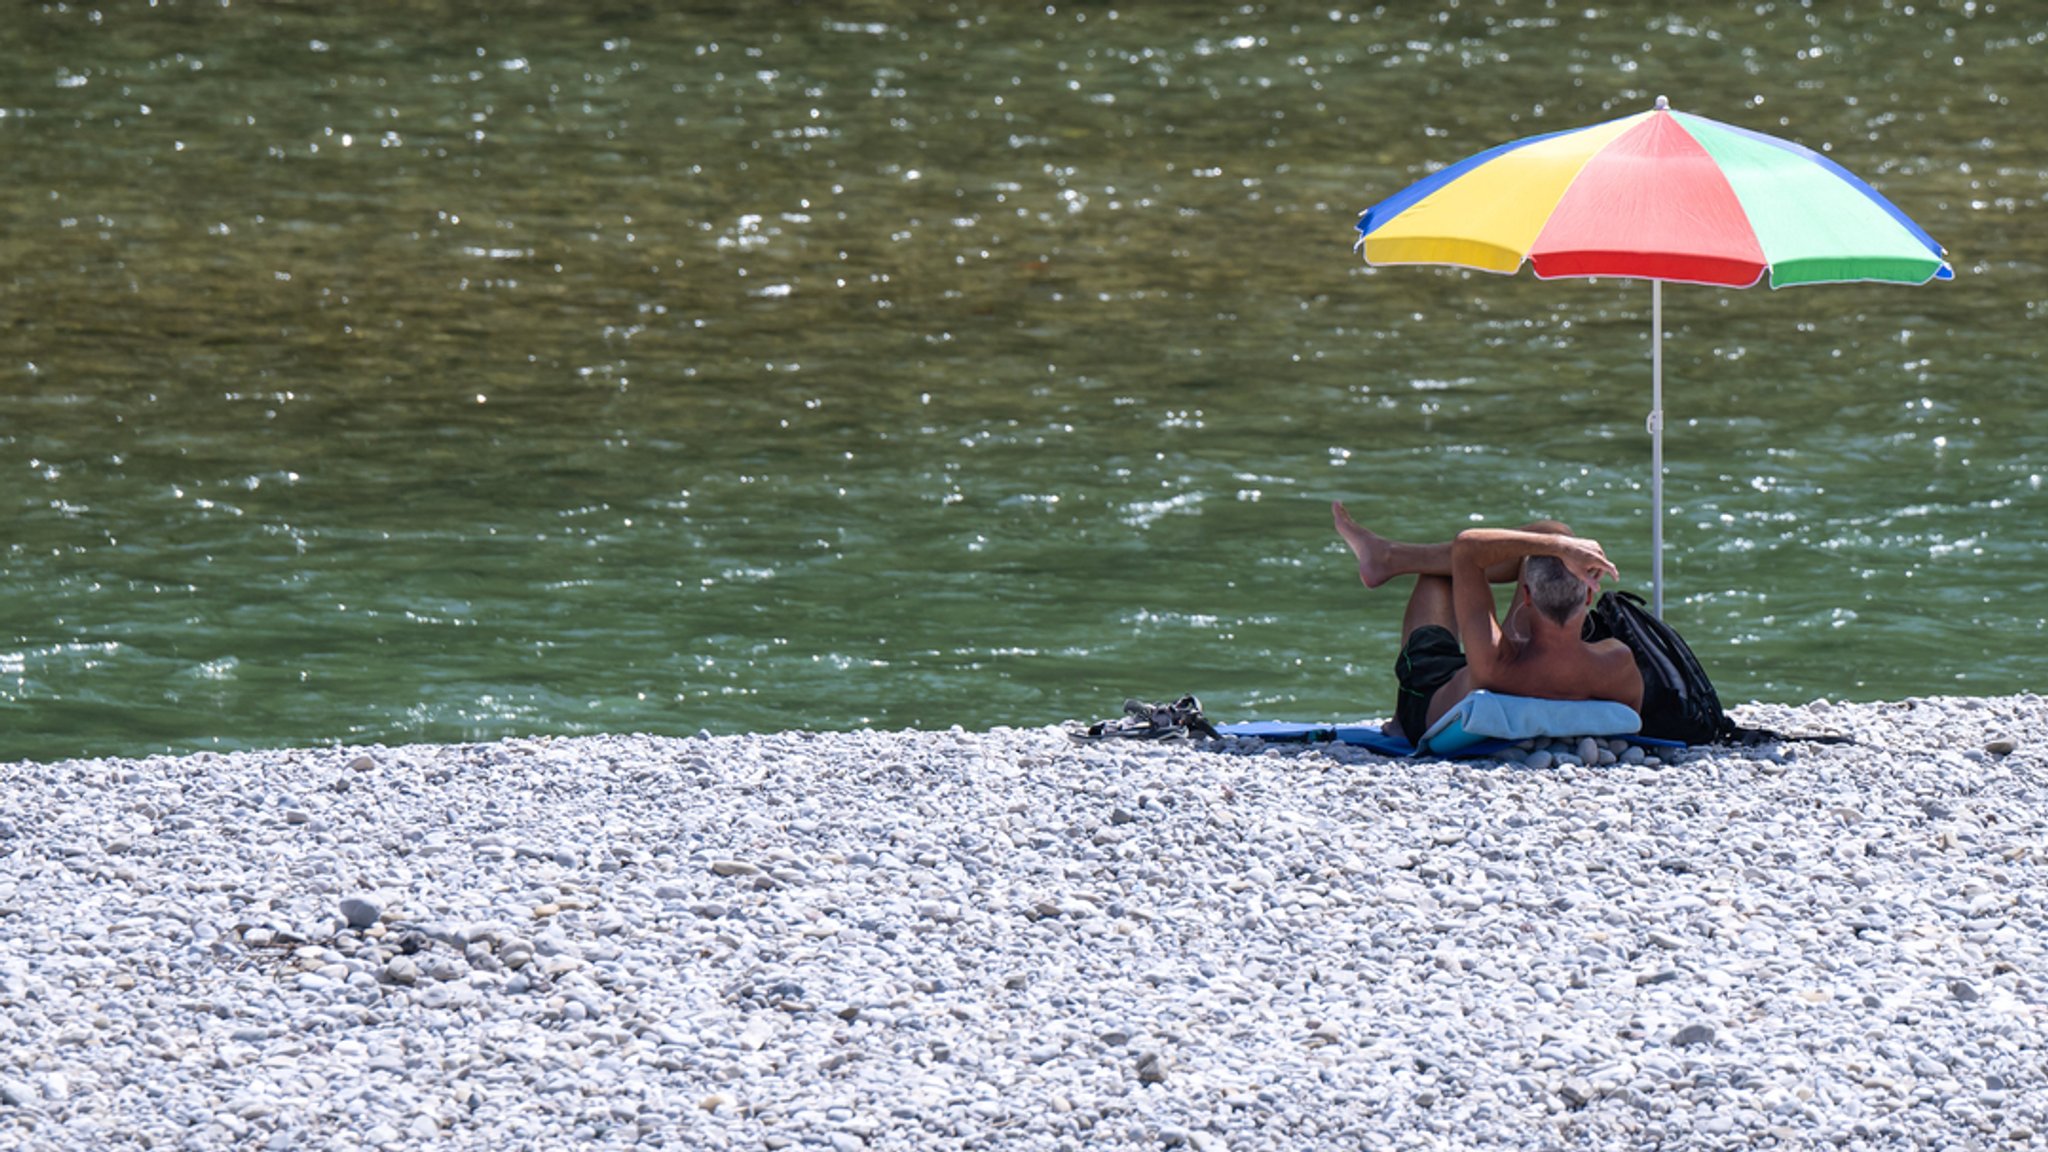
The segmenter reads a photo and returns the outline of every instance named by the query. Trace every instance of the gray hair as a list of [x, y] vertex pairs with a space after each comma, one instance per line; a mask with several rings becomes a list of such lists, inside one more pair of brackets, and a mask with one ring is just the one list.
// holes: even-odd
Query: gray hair
[[1531, 603], [1547, 618], [1559, 625], [1566, 625], [1586, 605], [1587, 583], [1559, 558], [1547, 555], [1531, 555], [1524, 560], [1521, 579], [1528, 590]]

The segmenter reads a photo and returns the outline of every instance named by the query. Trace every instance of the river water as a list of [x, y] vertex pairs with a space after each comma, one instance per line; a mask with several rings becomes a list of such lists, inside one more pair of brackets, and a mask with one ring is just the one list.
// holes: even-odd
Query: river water
[[1950, 250], [1958, 278], [1943, 285], [1666, 290], [1668, 609], [1732, 701], [2019, 692], [2042, 681], [2044, 418], [2048, 13], [2025, 3], [1460, 4], [1424, 9], [1174, 4], [545, 5], [135, 2], [16, 6], [0, 29], [0, 393], [0, 758], [563, 733], [1031, 724], [1115, 714], [1123, 698], [1200, 693], [1216, 718], [1384, 716], [1402, 591], [1365, 592], [1329, 525], [1328, 501], [1408, 539], [1550, 514], [1603, 541], [1632, 587], [1649, 577], [1649, 286], [1363, 267], [1350, 249], [1356, 212], [1437, 166], [1506, 139], [1671, 104], [1820, 147], [1876, 185]]

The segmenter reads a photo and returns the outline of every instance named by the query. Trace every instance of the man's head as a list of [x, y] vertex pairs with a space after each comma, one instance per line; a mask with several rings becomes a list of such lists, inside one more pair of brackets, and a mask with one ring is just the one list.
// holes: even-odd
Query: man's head
[[1588, 608], [1593, 593], [1587, 582], [1557, 557], [1545, 555], [1533, 555], [1524, 560], [1521, 579], [1530, 601], [1544, 617], [1553, 623], [1562, 626], [1572, 623], [1576, 615]]

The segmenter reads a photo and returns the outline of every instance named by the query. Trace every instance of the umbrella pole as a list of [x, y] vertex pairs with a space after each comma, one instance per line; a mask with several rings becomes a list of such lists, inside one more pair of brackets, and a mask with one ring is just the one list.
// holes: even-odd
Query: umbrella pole
[[1663, 431], [1664, 415], [1662, 405], [1662, 319], [1661, 280], [1652, 279], [1653, 325], [1653, 399], [1647, 427], [1652, 436], [1652, 606], [1654, 614], [1661, 620], [1663, 613], [1664, 591], [1663, 562]]

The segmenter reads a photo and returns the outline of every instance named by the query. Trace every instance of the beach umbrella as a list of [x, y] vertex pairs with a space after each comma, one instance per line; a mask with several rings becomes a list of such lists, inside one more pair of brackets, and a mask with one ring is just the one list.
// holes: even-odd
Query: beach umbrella
[[1451, 265], [1510, 275], [1529, 262], [1537, 278], [1604, 277], [1648, 279], [1652, 286], [1652, 401], [1646, 428], [1652, 437], [1652, 574], [1654, 610], [1663, 614], [1662, 285], [1665, 281], [1742, 288], [1768, 279], [1771, 286], [1869, 281], [1915, 284], [1954, 278], [1944, 250], [1887, 199], [1829, 158], [1789, 141], [1669, 108], [1661, 95], [1652, 110], [1599, 124], [1511, 141], [1452, 164], [1366, 210], [1358, 221], [1358, 246], [1372, 265], [1426, 264]]

